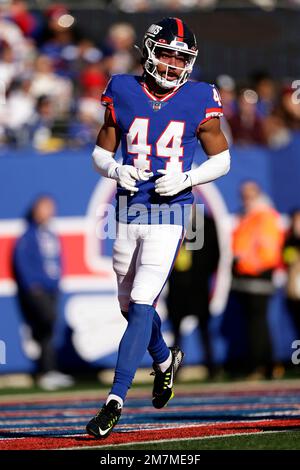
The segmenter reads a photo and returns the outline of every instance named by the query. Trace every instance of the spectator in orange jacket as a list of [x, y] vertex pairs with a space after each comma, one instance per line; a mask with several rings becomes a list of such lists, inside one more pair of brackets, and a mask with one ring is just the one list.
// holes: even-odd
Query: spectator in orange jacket
[[272, 354], [270, 337], [267, 320], [267, 310], [270, 297], [273, 291], [272, 276], [273, 270], [280, 264], [283, 241], [283, 231], [280, 226], [279, 215], [273, 207], [267, 197], [256, 182], [248, 181], [241, 186], [241, 196], [244, 210], [233, 233], [233, 251], [234, 257], [232, 290], [237, 296], [242, 307], [246, 322], [248, 339], [248, 355], [247, 368], [252, 378], [262, 378], [271, 374]]
[[300, 208], [293, 211], [291, 219], [291, 225], [285, 241], [283, 252], [283, 260], [287, 269], [287, 276], [286, 295], [287, 305], [292, 317], [295, 329], [296, 339], [300, 339]]

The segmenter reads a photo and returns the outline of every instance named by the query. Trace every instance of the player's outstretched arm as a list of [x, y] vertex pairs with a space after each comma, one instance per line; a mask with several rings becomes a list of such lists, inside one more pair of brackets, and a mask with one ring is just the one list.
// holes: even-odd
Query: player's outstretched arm
[[156, 187], [155, 191], [162, 196], [172, 196], [190, 187], [212, 181], [226, 174], [230, 168], [230, 155], [226, 139], [220, 128], [220, 124], [219, 119], [214, 118], [199, 126], [197, 135], [209, 159], [198, 167], [184, 173], [173, 173], [162, 170], [158, 170], [163, 176], [155, 181]]
[[92, 156], [95, 170], [101, 174], [102, 176], [116, 180], [120, 186], [132, 193], [137, 192], [136, 181], [148, 179], [150, 175], [145, 176], [138, 171], [138, 169], [130, 165], [122, 165], [116, 162], [114, 158], [115, 154], [120, 142], [121, 134], [118, 126], [113, 119], [110, 109], [106, 109], [105, 116], [105, 121], [98, 135], [96, 144]]

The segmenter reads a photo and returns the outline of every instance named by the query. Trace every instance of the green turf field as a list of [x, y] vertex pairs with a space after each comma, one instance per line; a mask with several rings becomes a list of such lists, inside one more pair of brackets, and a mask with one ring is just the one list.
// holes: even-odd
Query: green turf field
[[200, 450], [300, 450], [300, 431], [282, 431], [280, 432], [268, 432], [257, 434], [239, 436], [197, 439], [166, 442], [155, 443], [151, 444], [141, 444], [121, 446], [113, 446], [105, 447], [101, 446], [101, 450], [109, 449], [120, 450]]

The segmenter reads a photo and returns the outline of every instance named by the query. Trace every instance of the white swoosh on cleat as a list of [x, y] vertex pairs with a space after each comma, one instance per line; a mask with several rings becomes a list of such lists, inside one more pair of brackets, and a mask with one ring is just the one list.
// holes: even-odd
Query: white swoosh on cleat
[[99, 426], [98, 430], [99, 428], [99, 433], [101, 436], [105, 436], [112, 428], [113, 427], [110, 427], [104, 431], [103, 432]]
[[172, 370], [171, 381], [169, 385], [166, 386], [171, 389], [173, 386], [173, 382], [174, 374]]

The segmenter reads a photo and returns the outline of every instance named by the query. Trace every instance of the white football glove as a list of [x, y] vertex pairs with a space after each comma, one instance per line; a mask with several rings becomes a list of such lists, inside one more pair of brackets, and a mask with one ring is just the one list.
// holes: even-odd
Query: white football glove
[[187, 173], [177, 172], [169, 172], [166, 170], [158, 170], [158, 173], [165, 175], [159, 178], [155, 181], [155, 191], [162, 196], [172, 196], [182, 191], [187, 188], [192, 186], [192, 183], [190, 177]]
[[120, 165], [115, 168], [114, 174], [112, 176], [122, 188], [131, 191], [131, 193], [137, 192], [139, 190], [136, 186], [136, 181], [147, 181], [154, 174], [147, 170], [142, 170], [135, 167], [131, 165]]

